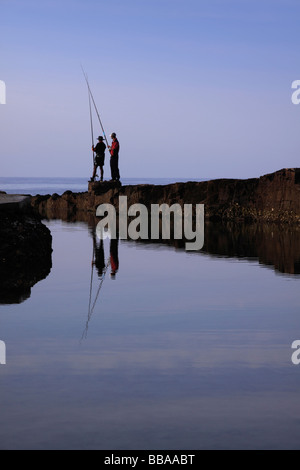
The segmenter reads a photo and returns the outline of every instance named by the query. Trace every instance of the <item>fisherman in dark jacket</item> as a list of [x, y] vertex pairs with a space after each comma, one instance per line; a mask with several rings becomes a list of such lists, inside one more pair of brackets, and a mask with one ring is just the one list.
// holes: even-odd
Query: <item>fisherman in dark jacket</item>
[[105, 153], [106, 146], [103, 141], [103, 137], [99, 135], [98, 139], [98, 142], [96, 146], [92, 146], [92, 149], [96, 154], [94, 161], [94, 166], [93, 175], [90, 181], [94, 181], [96, 176], [97, 167], [99, 166], [100, 170], [100, 181], [103, 181], [104, 172], [103, 165], [104, 167]]

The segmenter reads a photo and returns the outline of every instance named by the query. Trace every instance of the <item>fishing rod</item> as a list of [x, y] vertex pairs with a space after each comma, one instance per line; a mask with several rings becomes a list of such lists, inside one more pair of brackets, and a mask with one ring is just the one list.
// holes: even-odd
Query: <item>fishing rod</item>
[[90, 117], [91, 135], [92, 142], [93, 158], [93, 166], [95, 162], [94, 145], [94, 141], [93, 124], [92, 114], [91, 103], [91, 99], [90, 94], [88, 91], [89, 101], [89, 109]]
[[106, 136], [101, 119], [95, 102], [89, 83], [88, 78], [81, 64], [82, 71], [86, 81], [90, 97], [91, 97], [93, 102], [98, 119], [104, 136], [105, 141], [106, 141], [108, 148], [109, 146]]

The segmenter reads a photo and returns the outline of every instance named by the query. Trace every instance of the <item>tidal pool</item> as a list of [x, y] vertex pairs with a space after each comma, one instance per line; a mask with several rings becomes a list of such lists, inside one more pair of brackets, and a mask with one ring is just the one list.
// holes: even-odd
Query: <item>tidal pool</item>
[[[68, 222], [50, 220], [45, 222], [53, 236], [52, 270], [46, 278], [33, 286], [30, 297], [20, 304], [0, 305], [0, 339], [6, 345], [6, 364], [0, 364], [1, 386], [0, 449], [105, 449], [110, 450], [157, 449], [299, 449], [300, 419], [299, 389], [300, 385], [300, 365], [293, 364], [291, 343], [300, 338], [298, 233], [266, 232], [254, 228], [250, 230], [212, 227], [205, 234], [205, 248], [196, 254], [171, 245], [144, 243], [120, 240], [112, 244], [107, 238], [101, 247], [92, 227], [84, 222]], [[116, 268], [116, 275], [111, 275], [112, 267]]]

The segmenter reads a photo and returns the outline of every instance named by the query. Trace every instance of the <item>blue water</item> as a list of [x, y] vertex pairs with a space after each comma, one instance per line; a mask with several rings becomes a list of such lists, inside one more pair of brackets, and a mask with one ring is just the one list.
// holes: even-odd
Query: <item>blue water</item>
[[[0, 191], [3, 191], [9, 194], [29, 194], [33, 196], [38, 194], [43, 195], [56, 193], [60, 195], [65, 191], [70, 190], [73, 192], [84, 192], [88, 190], [88, 178], [81, 177], [67, 178], [58, 177], [56, 178], [45, 177], [41, 178], [15, 177], [0, 177]], [[173, 177], [175, 178], [122, 178], [122, 185], [149, 184], [164, 185], [177, 182], [196, 181], [202, 181], [202, 180], [179, 178]]]
[[[0, 305], [0, 340], [6, 343], [6, 365], [0, 365], [0, 449], [64, 449], [145, 450], [256, 449], [299, 449], [300, 421], [300, 366], [292, 362], [292, 341], [300, 339], [299, 276], [293, 276], [293, 246], [288, 233], [281, 233], [280, 242], [286, 235], [286, 240], [281, 248], [289, 274], [279, 273], [266, 256], [268, 268], [254, 255], [244, 228], [239, 235], [243, 254], [252, 260], [225, 257], [227, 243], [221, 244], [222, 257], [212, 245], [212, 253], [189, 252], [169, 246], [120, 240], [118, 248], [119, 269], [115, 277], [110, 276], [110, 266], [102, 281], [93, 264], [93, 227], [82, 221], [70, 223], [58, 220], [46, 220], [53, 237], [52, 269], [47, 277], [33, 286], [30, 297], [20, 304]], [[26, 179], [8, 182], [6, 177], [6, 182], [14, 193], [25, 184], [29, 194], [42, 189], [49, 193], [60, 184], [60, 191], [87, 184], [83, 179], [40, 180]], [[278, 251], [278, 239], [273, 235], [267, 246], [269, 255]], [[104, 243], [105, 264], [110, 258], [110, 242], [107, 238]]]

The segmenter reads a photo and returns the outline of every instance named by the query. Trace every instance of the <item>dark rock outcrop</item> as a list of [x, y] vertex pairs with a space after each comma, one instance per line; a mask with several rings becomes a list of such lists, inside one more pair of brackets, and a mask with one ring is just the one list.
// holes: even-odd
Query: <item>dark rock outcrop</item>
[[25, 210], [16, 208], [12, 211], [0, 207], [0, 304], [20, 303], [29, 297], [31, 292], [31, 287], [39, 281], [45, 278], [50, 272], [52, 265], [52, 237], [48, 228], [42, 223], [39, 215], [34, 212], [31, 208]]
[[139, 202], [150, 208], [151, 204], [159, 204], [166, 203], [170, 205], [178, 203], [182, 208], [184, 204], [204, 204], [206, 220], [249, 221], [260, 221], [290, 223], [300, 223], [300, 168], [293, 169], [284, 169], [258, 178], [244, 179], [220, 179], [198, 182], [177, 183], [166, 185], [153, 185], [147, 184], [122, 186], [115, 183], [105, 182], [89, 183], [88, 191], [81, 193], [73, 193], [67, 190], [61, 197], [56, 194], [43, 196], [36, 196], [32, 198], [32, 204], [43, 217], [56, 218], [64, 218], [71, 217], [81, 211], [86, 212], [90, 211], [95, 213], [98, 205], [105, 203], [113, 204], [118, 209], [119, 196], [127, 196], [128, 206]]

